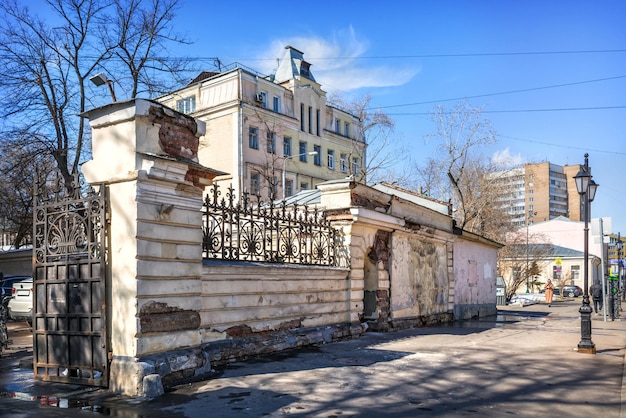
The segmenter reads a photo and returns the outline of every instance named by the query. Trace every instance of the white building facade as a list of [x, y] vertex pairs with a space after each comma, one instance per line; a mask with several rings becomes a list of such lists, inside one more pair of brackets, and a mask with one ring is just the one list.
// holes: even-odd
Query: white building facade
[[206, 123], [206, 134], [201, 138], [197, 157], [202, 165], [229, 173], [216, 179], [216, 183], [224, 187], [232, 185], [236, 197], [242, 192], [273, 199], [290, 196], [302, 190], [312, 189], [323, 181], [351, 177], [357, 181], [364, 182], [365, 141], [361, 136], [360, 120], [355, 116], [326, 102], [326, 93], [312, 75], [309, 63], [304, 60], [302, 52], [288, 45], [274, 75], [263, 76], [240, 66], [220, 73], [203, 73], [184, 88], [157, 99], [162, 103], [194, 117]]

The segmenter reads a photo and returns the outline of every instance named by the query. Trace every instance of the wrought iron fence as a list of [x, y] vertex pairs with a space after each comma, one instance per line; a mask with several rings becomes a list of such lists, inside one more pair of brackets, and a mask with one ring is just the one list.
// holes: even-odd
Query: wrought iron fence
[[260, 203], [260, 196], [254, 196], [244, 192], [238, 201], [231, 186], [227, 189], [225, 196], [221, 197], [219, 187], [216, 183], [210, 189], [203, 206], [203, 258], [214, 259], [312, 265], [337, 266], [344, 265], [344, 257], [340, 256], [340, 232], [331, 227], [323, 212], [316, 208], [312, 209], [305, 205], [286, 205], [285, 200], [278, 205], [273, 202]]

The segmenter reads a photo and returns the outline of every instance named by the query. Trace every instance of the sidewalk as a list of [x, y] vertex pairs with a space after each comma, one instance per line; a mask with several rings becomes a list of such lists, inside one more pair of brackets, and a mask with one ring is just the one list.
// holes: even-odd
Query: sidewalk
[[[626, 417], [624, 377], [624, 357], [626, 345], [626, 322], [620, 320], [604, 322], [601, 316], [592, 316], [592, 339], [597, 349], [597, 355], [577, 353], [576, 348], [580, 338], [580, 298], [557, 301], [550, 307], [543, 304], [501, 307], [497, 317], [461, 322], [445, 327], [422, 328], [390, 333], [368, 333], [362, 338], [236, 363], [204, 380], [174, 387], [163, 396], [153, 400], [123, 398], [98, 389], [32, 381], [32, 370], [13, 366], [21, 361], [24, 365], [32, 352], [22, 350], [0, 361], [0, 392], [0, 416], [75, 416], [79, 411], [86, 416], [103, 415], [133, 417], [261, 417], [297, 416], [306, 417], [352, 416], [367, 417], [457, 417], [461, 416], [498, 417], [513, 415], [525, 417]], [[10, 397], [13, 392], [28, 401]], [[53, 406], [42, 405], [51, 399]]]

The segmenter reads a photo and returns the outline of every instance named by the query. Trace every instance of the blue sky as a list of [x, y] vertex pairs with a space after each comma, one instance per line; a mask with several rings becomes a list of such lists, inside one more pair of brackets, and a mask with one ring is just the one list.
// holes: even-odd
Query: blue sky
[[337, 91], [347, 96], [371, 94], [373, 106], [382, 108], [396, 120], [396, 136], [413, 152], [412, 158], [418, 162], [435, 154], [434, 145], [424, 138], [435, 129], [427, 114], [437, 102], [450, 107], [465, 97], [473, 107], [483, 107], [484, 114], [499, 134], [498, 142], [483, 151], [485, 155], [505, 154], [520, 162], [549, 161], [559, 165], [583, 163], [585, 151], [589, 153], [594, 180], [600, 184], [592, 209], [592, 217], [612, 217], [613, 232], [626, 233], [624, 166], [626, 159], [626, 26], [626, 2], [618, 0], [602, 1], [508, 1], [468, 0], [446, 1], [321, 1], [308, 3], [243, 1], [235, 2], [182, 0], [177, 21], [195, 43], [176, 52], [187, 56], [218, 57], [222, 63], [239, 62], [269, 74], [287, 44], [302, 50], [316, 78], [328, 92]]
[[399, 142], [411, 151], [411, 158], [418, 162], [435, 155], [435, 145], [424, 138], [435, 128], [427, 114], [437, 103], [452, 108], [459, 100], [467, 99], [472, 107], [481, 107], [499, 135], [497, 143], [482, 150], [486, 156], [505, 155], [520, 163], [549, 161], [559, 165], [583, 163], [585, 151], [590, 154], [590, 165], [599, 189], [592, 206], [592, 217], [612, 217], [612, 231], [626, 233], [624, 162], [626, 158], [626, 23], [626, 2], [619, 0], [534, 0], [516, 1], [496, 0], [334, 1], [298, 2], [278, 0], [270, 2], [248, 1], [181, 0], [175, 21], [177, 31], [185, 33], [194, 44], [169, 50], [172, 56], [196, 57], [206, 63], [206, 70], [213, 70], [214, 56], [224, 64], [239, 62], [266, 74], [271, 73], [288, 44], [304, 52], [305, 59], [312, 63], [313, 74], [327, 92], [337, 92], [349, 97], [372, 95], [372, 106], [384, 109], [396, 121], [396, 136]]

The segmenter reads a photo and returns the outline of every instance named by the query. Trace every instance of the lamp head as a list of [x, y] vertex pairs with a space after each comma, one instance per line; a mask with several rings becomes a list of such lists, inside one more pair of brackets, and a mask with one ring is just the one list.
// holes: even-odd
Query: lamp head
[[90, 81], [95, 85], [97, 86], [101, 86], [108, 83], [108, 79], [104, 73], [100, 73], [90, 77]]
[[574, 177], [576, 184], [577, 190], [580, 195], [584, 195], [588, 191], [589, 185], [591, 178], [591, 176], [584, 166], [579, 169], [579, 171]]
[[599, 185], [592, 179], [590, 179], [588, 187], [589, 198], [589, 202], [592, 202], [594, 199], [597, 189]]

